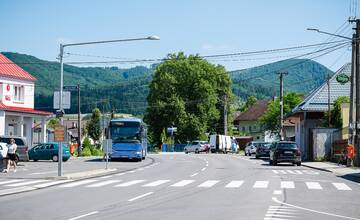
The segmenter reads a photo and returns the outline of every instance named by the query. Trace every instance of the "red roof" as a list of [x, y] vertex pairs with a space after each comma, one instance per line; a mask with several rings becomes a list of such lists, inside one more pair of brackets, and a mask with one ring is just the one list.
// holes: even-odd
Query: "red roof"
[[0, 52], [0, 76], [18, 79], [33, 81], [36, 81], [36, 78], [30, 74], [14, 63], [9, 59], [2, 54]]
[[262, 100], [258, 101], [253, 105], [246, 111], [239, 115], [234, 121], [256, 121], [266, 112], [269, 101], [265, 100]]
[[0, 109], [3, 110], [10, 112], [15, 112], [31, 114], [47, 116], [53, 115], [53, 113], [51, 112], [49, 112], [38, 110], [31, 108], [17, 107], [7, 106], [1, 102], [0, 103]]

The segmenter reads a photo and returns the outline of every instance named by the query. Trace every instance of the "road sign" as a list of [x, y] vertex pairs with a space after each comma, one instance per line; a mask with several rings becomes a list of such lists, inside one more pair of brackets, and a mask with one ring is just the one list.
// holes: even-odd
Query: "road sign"
[[62, 87], [64, 88], [63, 89], [66, 91], [77, 91], [78, 90], [78, 86], [76, 85], [67, 85]]
[[64, 126], [62, 125], [57, 125], [55, 126], [54, 135], [54, 141], [57, 142], [64, 142], [65, 133]]
[[[70, 99], [71, 95], [69, 91], [63, 91], [63, 101], [62, 106], [63, 104], [63, 109], [70, 109]], [[53, 102], [53, 108], [56, 109], [60, 109], [60, 103], [59, 105], [60, 101], [60, 93], [59, 91], [55, 91], [54, 93]]]

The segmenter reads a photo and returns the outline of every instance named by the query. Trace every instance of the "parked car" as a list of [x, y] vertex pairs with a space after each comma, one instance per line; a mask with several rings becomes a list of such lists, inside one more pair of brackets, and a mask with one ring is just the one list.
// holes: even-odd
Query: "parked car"
[[7, 157], [8, 148], [6, 143], [0, 142], [0, 160], [2, 160]]
[[[29, 160], [37, 161], [40, 160], [53, 160], [54, 162], [58, 161], [58, 156], [59, 144], [57, 143], [42, 143], [35, 146], [31, 149], [29, 151]], [[63, 161], [67, 161], [70, 157], [70, 152], [68, 146], [64, 145], [63, 146]]]
[[0, 142], [3, 142], [7, 144], [10, 144], [10, 140], [13, 139], [15, 140], [15, 144], [17, 145], [17, 149], [16, 153], [17, 157], [17, 162], [18, 160], [23, 161], [27, 161], [29, 160], [28, 153], [28, 147], [27, 142], [25, 137], [4, 136], [3, 136], [0, 137]]
[[252, 154], [256, 154], [257, 147], [261, 144], [265, 143], [266, 142], [252, 141], [248, 143], [245, 148], [245, 156], [251, 156]]
[[295, 142], [285, 141], [281, 141], [272, 145], [270, 151], [270, 155], [269, 164], [272, 165], [276, 165], [281, 162], [288, 162], [301, 166], [301, 153], [300, 149]]
[[256, 151], [256, 159], [259, 159], [261, 157], [269, 157], [270, 155], [270, 148], [272, 144], [270, 143], [260, 143], [257, 148]]
[[207, 152], [207, 154], [210, 150], [210, 146], [208, 142], [206, 141], [201, 141], [198, 140], [194, 141], [190, 144], [184, 147], [184, 151], [186, 154], [191, 152], [198, 153], [203, 152]]

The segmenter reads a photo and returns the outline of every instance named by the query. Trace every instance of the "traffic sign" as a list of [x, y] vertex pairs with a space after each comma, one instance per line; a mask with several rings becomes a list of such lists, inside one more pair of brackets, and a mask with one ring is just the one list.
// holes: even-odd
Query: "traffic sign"
[[55, 126], [54, 135], [54, 141], [57, 142], [64, 142], [65, 136], [64, 126], [62, 125], [57, 125]]
[[64, 88], [63, 89], [66, 91], [77, 91], [78, 90], [78, 86], [76, 85], [67, 85], [62, 87]]
[[[63, 104], [62, 102], [63, 109], [70, 109], [71, 105], [70, 106], [70, 101], [71, 95], [69, 91], [63, 91]], [[54, 93], [53, 104], [53, 108], [56, 109], [60, 109], [60, 93], [59, 91], [55, 91]]]

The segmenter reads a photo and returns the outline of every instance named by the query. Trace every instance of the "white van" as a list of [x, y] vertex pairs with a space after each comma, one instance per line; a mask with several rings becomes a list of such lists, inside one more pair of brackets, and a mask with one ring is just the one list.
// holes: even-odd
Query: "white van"
[[220, 135], [211, 135], [210, 138], [210, 149], [212, 153], [220, 152], [225, 153], [227, 153], [231, 151], [231, 147], [232, 141], [230, 136]]

